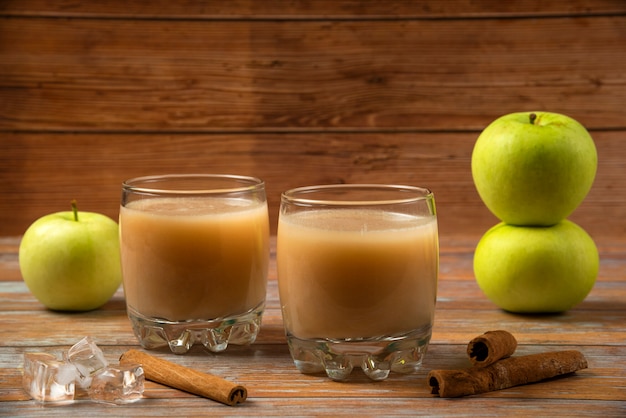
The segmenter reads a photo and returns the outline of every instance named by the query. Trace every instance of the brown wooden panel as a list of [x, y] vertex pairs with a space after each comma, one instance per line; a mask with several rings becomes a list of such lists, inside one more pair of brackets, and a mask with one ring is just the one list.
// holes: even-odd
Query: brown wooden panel
[[[69, 201], [77, 199], [82, 210], [101, 211], [116, 219], [122, 181], [133, 176], [179, 172], [224, 172], [258, 176], [266, 181], [274, 231], [277, 217], [280, 192], [291, 187], [312, 184], [346, 182], [403, 183], [429, 187], [435, 192], [442, 236], [467, 235], [478, 237], [496, 221], [479, 199], [472, 182], [470, 167], [471, 154], [477, 133], [370, 133], [358, 134], [336, 133], [298, 134], [280, 133], [216, 135], [200, 134], [17, 134], [4, 134], [0, 166], [0, 235], [20, 235], [34, 219], [46, 213], [69, 209]], [[623, 132], [593, 132], [601, 162], [594, 187], [572, 219], [599, 238], [623, 236], [626, 229], [624, 214], [626, 187], [623, 176], [626, 171], [626, 150]]]
[[88, 17], [125, 16], [135, 18], [151, 18], [155, 17], [172, 19], [185, 18], [243, 18], [250, 19], [285, 18], [289, 19], [324, 18], [441, 18], [454, 17], [547, 15], [564, 14], [605, 14], [626, 12], [626, 4], [620, 0], [559, 0], [555, 1], [519, 0], [514, 2], [485, 0], [448, 0], [444, 1], [370, 0], [239, 0], [217, 1], [195, 0], [153, 0], [148, 2], [141, 0], [106, 0], [102, 1], [46, 0], [4, 0], [0, 5], [0, 13], [6, 15], [32, 15]]
[[574, 18], [334, 21], [319, 20], [311, 21], [178, 21], [119, 19], [96, 19], [4, 18], [0, 22], [0, 129], [4, 130], [213, 132], [251, 130], [264, 131], [293, 130], [478, 130], [501, 114], [523, 110], [548, 110], [570, 114], [590, 128], [624, 128], [626, 95], [626, 53], [626, 16]]
[[[275, 267], [271, 268], [267, 304], [259, 337], [253, 345], [246, 347], [231, 346], [221, 354], [205, 353], [197, 346], [184, 357], [156, 349], [151, 354], [200, 371], [209, 372], [244, 385], [249, 389], [249, 399], [235, 410], [152, 382], [147, 382], [143, 401], [115, 407], [115, 415], [170, 416], [173, 409], [185, 416], [237, 414], [243, 416], [294, 416], [306, 411], [311, 415], [348, 416], [356, 410], [368, 416], [413, 415], [425, 410], [440, 415], [457, 415], [461, 401], [467, 416], [543, 416], [546, 412], [576, 407], [576, 416], [623, 416], [626, 357], [625, 287], [623, 273], [617, 277], [607, 276], [603, 267], [612, 266], [622, 273], [626, 262], [623, 256], [625, 247], [623, 238], [612, 254], [603, 253], [598, 281], [585, 301], [570, 311], [557, 315], [523, 315], [504, 312], [488, 301], [472, 278], [471, 267], [466, 261], [473, 255], [462, 239], [459, 248], [443, 249], [436, 315], [431, 343], [421, 370], [409, 375], [392, 374], [385, 382], [371, 382], [361, 373], [354, 372], [349, 383], [333, 382], [323, 375], [303, 375], [296, 370], [289, 355], [280, 310]], [[24, 283], [17, 280], [0, 282], [0, 375], [0, 402], [6, 414], [12, 416], [68, 416], [77, 408], [87, 412], [80, 415], [106, 416], [111, 414], [111, 405], [87, 402], [85, 393], [79, 393], [75, 404], [46, 407], [31, 401], [21, 388], [21, 372], [24, 352], [43, 351], [59, 355], [83, 336], [90, 335], [102, 349], [106, 358], [114, 364], [124, 351], [138, 347], [127, 318], [121, 288], [103, 308], [89, 312], [68, 314], [46, 310], [28, 291]], [[475, 336], [492, 329], [505, 329], [513, 333], [519, 343], [515, 355], [574, 349], [582, 351], [590, 366], [573, 375], [452, 401], [433, 396], [427, 387], [426, 376], [430, 370], [468, 367], [467, 342]], [[0, 260], [16, 257], [18, 238], [0, 240]], [[0, 264], [0, 277], [17, 276], [16, 267]]]
[[0, 4], [0, 181], [0, 234], [20, 234], [38, 215], [66, 208], [70, 198], [78, 198], [84, 210], [99, 210], [116, 217], [120, 183], [124, 178], [150, 173], [203, 171], [253, 174], [267, 179], [274, 226], [280, 191], [298, 184], [369, 181], [421, 184], [431, 187], [437, 195], [443, 236], [467, 233], [475, 237], [496, 221], [478, 201], [469, 173], [470, 148], [479, 131], [500, 114], [527, 109], [542, 109], [567, 113], [592, 129], [602, 158], [596, 185], [573, 219], [602, 238], [624, 234], [624, 144], [626, 84], [623, 48], [626, 38], [624, 2], [517, 2], [514, 9], [507, 2], [488, 8], [484, 2], [322, 1], [268, 2], [154, 2], [150, 13], [143, 2], [75, 2], [22, 1]]

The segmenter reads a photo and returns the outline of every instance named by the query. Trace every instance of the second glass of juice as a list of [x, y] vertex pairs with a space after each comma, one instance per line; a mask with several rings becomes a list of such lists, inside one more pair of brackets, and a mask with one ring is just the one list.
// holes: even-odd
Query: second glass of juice
[[425, 188], [393, 185], [343, 184], [302, 187], [282, 193], [277, 236], [277, 260], [279, 293], [287, 338], [291, 355], [297, 368], [304, 373], [325, 372], [332, 380], [345, 381], [355, 367], [360, 367], [370, 379], [379, 380], [387, 378], [390, 372], [410, 373], [419, 369], [430, 339], [434, 319], [439, 263], [438, 229], [433, 193]]
[[120, 213], [120, 236], [123, 282], [128, 314], [135, 334], [143, 347], [149, 349], [168, 346], [173, 353], [184, 354], [197, 342], [213, 352], [223, 351], [230, 344], [249, 344], [256, 340], [264, 308], [269, 259], [269, 219], [264, 183], [258, 178], [230, 175], [199, 174], [195, 175], [169, 175], [134, 178], [123, 183]]

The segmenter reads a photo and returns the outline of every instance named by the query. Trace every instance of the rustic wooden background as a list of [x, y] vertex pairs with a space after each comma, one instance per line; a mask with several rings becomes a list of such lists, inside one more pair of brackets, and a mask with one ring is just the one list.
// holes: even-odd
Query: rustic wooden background
[[117, 218], [121, 181], [134, 176], [177, 172], [224, 172], [259, 176], [266, 181], [274, 231], [280, 192], [290, 187], [320, 183], [353, 182], [403, 183], [430, 187], [436, 195], [443, 240], [463, 234], [478, 239], [496, 220], [481, 203], [472, 183], [469, 163], [473, 144], [480, 131], [498, 116], [515, 111], [546, 110], [568, 114], [587, 126], [596, 142], [600, 163], [594, 188], [572, 218], [592, 234], [600, 246], [623, 237], [626, 230], [626, 4], [623, 0], [518, 1], [514, 2], [456, 0], [444, 1], [293, 0], [177, 1], [107, 0], [100, 1], [4, 0], [0, 4], [0, 235], [21, 235], [32, 221], [49, 212], [68, 210], [71, 199], [77, 199], [81, 210], [100, 211]]

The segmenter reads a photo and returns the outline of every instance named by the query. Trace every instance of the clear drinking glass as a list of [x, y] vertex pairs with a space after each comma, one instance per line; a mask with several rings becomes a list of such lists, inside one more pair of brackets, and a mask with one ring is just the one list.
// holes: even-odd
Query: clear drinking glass
[[438, 229], [433, 194], [425, 188], [391, 185], [344, 184], [302, 187], [282, 193], [277, 236], [277, 260], [279, 293], [289, 349], [296, 366], [303, 373], [325, 372], [332, 380], [346, 380], [355, 367], [360, 367], [370, 379], [379, 380], [387, 378], [390, 372], [410, 373], [419, 369], [430, 339], [434, 316], [439, 265]]
[[174, 353], [185, 354], [197, 341], [213, 352], [223, 351], [230, 344], [250, 344], [256, 339], [264, 309], [269, 258], [269, 219], [264, 183], [258, 178], [230, 175], [199, 174], [195, 175], [168, 175], [134, 178], [123, 183], [120, 213], [120, 236], [123, 282], [128, 314], [135, 334], [143, 347], [149, 349], [166, 346]]

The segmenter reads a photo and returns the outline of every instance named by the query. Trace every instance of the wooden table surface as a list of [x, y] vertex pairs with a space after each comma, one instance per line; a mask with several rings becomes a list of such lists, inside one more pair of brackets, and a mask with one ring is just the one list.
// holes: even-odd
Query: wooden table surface
[[[525, 316], [503, 312], [486, 299], [474, 281], [472, 270], [472, 258], [475, 241], [470, 239], [442, 239], [440, 277], [435, 325], [430, 347], [421, 371], [412, 375], [394, 375], [382, 382], [369, 381], [360, 371], [354, 371], [348, 383], [333, 382], [321, 375], [303, 375], [296, 370], [289, 355], [283, 331], [277, 291], [275, 263], [271, 263], [267, 305], [262, 328], [256, 343], [247, 347], [230, 346], [225, 353], [209, 354], [198, 348], [183, 356], [157, 351], [152, 354], [201, 371], [208, 371], [247, 386], [248, 400], [234, 408], [147, 381], [143, 400], [123, 406], [94, 403], [82, 398], [68, 405], [44, 406], [30, 399], [21, 389], [21, 371], [24, 351], [62, 352], [84, 336], [91, 335], [111, 362], [116, 362], [120, 355], [130, 348], [139, 348], [130, 327], [121, 290], [101, 309], [85, 313], [70, 314], [47, 311], [28, 291], [20, 277], [17, 254], [19, 238], [7, 237], [0, 240], [0, 416], [195, 416], [222, 415], [255, 416], [279, 415], [288, 416], [340, 415], [381, 416], [409, 415], [450, 416], [626, 416], [626, 242], [600, 244], [601, 260], [600, 274], [594, 289], [583, 303], [565, 314]], [[492, 329], [506, 329], [518, 337], [518, 355], [565, 349], [579, 349], [588, 358], [589, 368], [566, 377], [465, 398], [443, 399], [431, 394], [425, 378], [429, 370], [469, 366], [465, 351], [467, 342], [475, 336]]]

